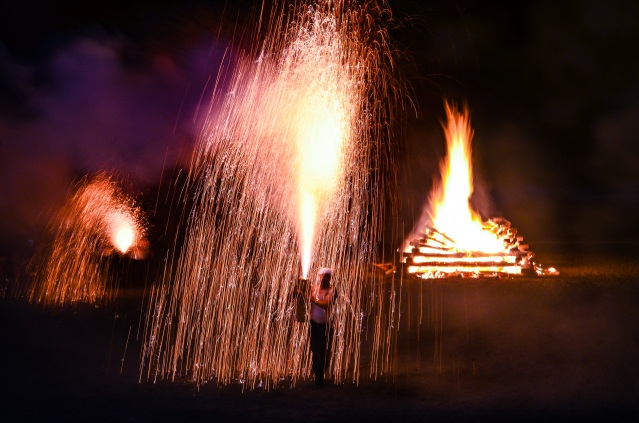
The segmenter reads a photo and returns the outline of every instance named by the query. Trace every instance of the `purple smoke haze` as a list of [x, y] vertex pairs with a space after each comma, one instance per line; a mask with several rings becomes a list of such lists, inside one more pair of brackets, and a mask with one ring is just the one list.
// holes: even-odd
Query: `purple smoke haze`
[[0, 63], [5, 84], [16, 94], [16, 101], [3, 108], [4, 113], [0, 114], [0, 231], [3, 239], [32, 237], [32, 230], [43, 214], [59, 206], [74, 179], [103, 170], [111, 171], [140, 189], [159, 184], [163, 170], [170, 169], [187, 158], [199, 125], [194, 114], [208, 75], [216, 73], [221, 56], [208, 40], [192, 45], [177, 58], [164, 54], [146, 55], [140, 63], [129, 64], [124, 60], [130, 45], [126, 38], [104, 35], [77, 36], [52, 51], [45, 62], [37, 65], [21, 64], [4, 53]]

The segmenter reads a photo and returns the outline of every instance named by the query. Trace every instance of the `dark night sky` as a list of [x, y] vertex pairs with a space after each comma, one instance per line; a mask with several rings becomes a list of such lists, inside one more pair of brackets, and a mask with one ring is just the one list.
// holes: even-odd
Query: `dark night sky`
[[[513, 2], [507, 6], [474, 1], [395, 1], [390, 4], [399, 25], [390, 32], [404, 54], [398, 62], [412, 88], [411, 99], [419, 107], [406, 110], [407, 122], [397, 141], [403, 194], [400, 219], [408, 228], [420, 213], [444, 146], [440, 123], [443, 98], [469, 103], [475, 130], [474, 148], [478, 197], [484, 214], [504, 216], [516, 225], [529, 243], [566, 242], [639, 241], [639, 227], [635, 217], [639, 209], [638, 165], [639, 127], [639, 6], [630, 0], [553, 2], [549, 0]], [[34, 235], [34, 227], [45, 211], [59, 205], [73, 178], [102, 169], [111, 169], [136, 183], [144, 193], [159, 183], [162, 171], [186, 156], [197, 131], [196, 107], [208, 77], [214, 75], [233, 28], [241, 28], [256, 2], [237, 0], [226, 6], [207, 1], [107, 1], [85, 2], [66, 0], [55, 2], [0, 2], [0, 243], [19, 246]]]

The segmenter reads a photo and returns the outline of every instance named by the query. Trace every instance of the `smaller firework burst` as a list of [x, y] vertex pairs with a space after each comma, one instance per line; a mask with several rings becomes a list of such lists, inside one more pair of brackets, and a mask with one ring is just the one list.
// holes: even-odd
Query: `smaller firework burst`
[[113, 254], [127, 255], [136, 259], [144, 258], [148, 244], [145, 238], [145, 230], [143, 214], [130, 197], [125, 195], [110, 175], [103, 172], [91, 178], [85, 177], [76, 185], [74, 194], [64, 208], [56, 214], [49, 224], [48, 232], [53, 239], [39, 251], [32, 264], [34, 275], [33, 285], [29, 297], [31, 302], [49, 305], [61, 305], [80, 302], [93, 303], [110, 299], [115, 293], [110, 277], [112, 262], [109, 257]]

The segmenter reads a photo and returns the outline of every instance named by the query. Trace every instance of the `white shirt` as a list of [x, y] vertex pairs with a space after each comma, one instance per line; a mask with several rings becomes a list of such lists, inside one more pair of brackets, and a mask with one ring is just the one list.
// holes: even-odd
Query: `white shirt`
[[[327, 323], [327, 315], [326, 310], [321, 307], [314, 302], [311, 302], [311, 314], [310, 318], [316, 323]], [[312, 295], [315, 300], [325, 300], [331, 297], [332, 293], [332, 288], [324, 289], [320, 289], [320, 285], [313, 285]]]

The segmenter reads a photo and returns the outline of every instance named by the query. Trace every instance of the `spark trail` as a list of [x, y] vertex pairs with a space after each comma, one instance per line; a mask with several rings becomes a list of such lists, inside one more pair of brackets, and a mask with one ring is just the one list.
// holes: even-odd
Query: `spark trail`
[[109, 300], [115, 293], [110, 278], [111, 260], [107, 257], [115, 252], [123, 255], [128, 254], [141, 259], [146, 245], [145, 234], [144, 217], [139, 207], [136, 207], [132, 199], [123, 193], [111, 176], [105, 173], [101, 173], [91, 178], [84, 178], [79, 182], [71, 199], [49, 224], [49, 231], [52, 237], [52, 242], [44, 247], [35, 257], [32, 265], [35, 271], [35, 276], [30, 294], [30, 302], [48, 305], [61, 305], [78, 302], [93, 303]]
[[[163, 281], [155, 287], [150, 303], [141, 368], [146, 378], [187, 378], [199, 384], [214, 379], [223, 384], [242, 379], [250, 389], [262, 382], [267, 389], [283, 378], [295, 380], [309, 375], [308, 323], [295, 323], [294, 303], [297, 278], [325, 265], [335, 268], [337, 296], [332, 311], [335, 332], [330, 369], [335, 381], [358, 380], [363, 317], [378, 300], [370, 273], [381, 234], [385, 180], [382, 170], [392, 167], [387, 153], [393, 109], [392, 57], [387, 33], [382, 24], [392, 18], [388, 9], [373, 3], [320, 1], [315, 3], [278, 4], [274, 7], [262, 38], [256, 35], [251, 50], [237, 60], [224, 96], [218, 86], [191, 165], [188, 190], [194, 199], [186, 227], [186, 238], [178, 254], [170, 251]], [[376, 346], [383, 351], [387, 343], [379, 320], [370, 322]], [[384, 361], [384, 354], [373, 353], [373, 362]]]

